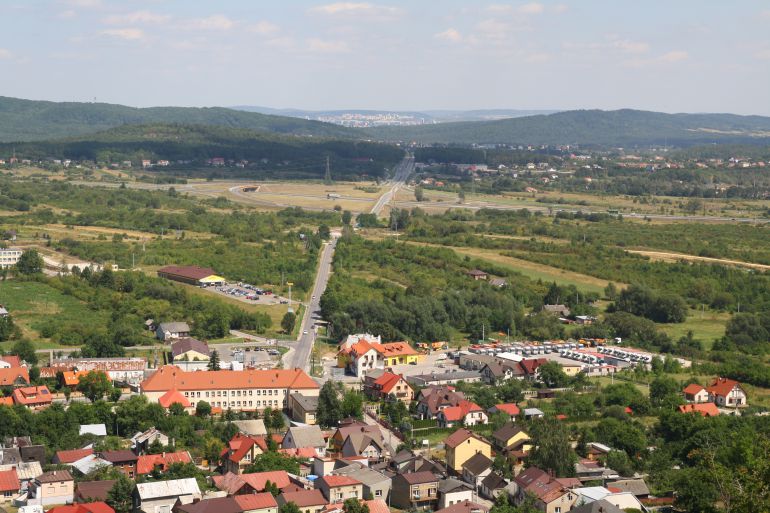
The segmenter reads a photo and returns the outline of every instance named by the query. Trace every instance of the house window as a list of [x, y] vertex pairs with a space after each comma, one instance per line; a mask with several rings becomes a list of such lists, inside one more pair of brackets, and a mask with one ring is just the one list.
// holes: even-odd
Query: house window
[[418, 489], [414, 489], [413, 492], [413, 498], [415, 499], [419, 499], [420, 497], [420, 490]]
[[375, 490], [375, 492], [374, 496], [378, 498], [382, 496], [382, 490]]
[[555, 507], [554, 512], [555, 513], [561, 513], [561, 507]]

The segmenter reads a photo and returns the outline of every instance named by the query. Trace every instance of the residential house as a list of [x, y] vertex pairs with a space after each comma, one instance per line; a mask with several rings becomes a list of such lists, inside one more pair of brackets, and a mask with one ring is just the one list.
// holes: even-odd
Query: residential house
[[30, 483], [34, 481], [39, 476], [43, 474], [43, 471], [40, 462], [35, 461], [3, 465], [0, 465], [0, 472], [14, 470], [20, 483], [20, 490], [22, 494], [27, 491]]
[[46, 447], [41, 444], [33, 444], [29, 436], [18, 436], [14, 437], [6, 437], [3, 441], [3, 447], [13, 447], [18, 449], [22, 462], [28, 463], [31, 462], [38, 462], [42, 464], [47, 464]]
[[294, 392], [289, 395], [289, 401], [288, 408], [290, 412], [292, 420], [305, 424], [315, 424], [318, 405], [318, 396], [307, 396], [298, 392]]
[[381, 344], [378, 349], [379, 357], [383, 362], [385, 367], [389, 367], [397, 365], [410, 364], [417, 364], [422, 359], [422, 355], [415, 350], [408, 342], [403, 341], [401, 342], [393, 342]]
[[414, 398], [414, 391], [404, 378], [403, 374], [395, 374], [389, 371], [379, 372], [376, 370], [371, 372], [365, 377], [364, 386], [364, 391], [367, 396], [374, 400], [383, 400], [393, 398], [402, 402], [408, 405]]
[[570, 510], [570, 513], [624, 513], [624, 511], [613, 504], [603, 499], [591, 502], [575, 507]]
[[413, 375], [407, 376], [406, 381], [413, 386], [424, 387], [447, 385], [453, 385], [460, 382], [473, 383], [482, 381], [482, 377], [480, 373], [476, 371], [445, 371], [447, 372]]
[[102, 500], [97, 502], [93, 502], [76, 504], [70, 505], [58, 506], [51, 509], [46, 513], [115, 513], [114, 509]]
[[367, 467], [361, 463], [354, 463], [335, 470], [331, 472], [331, 475], [349, 476], [354, 478], [362, 483], [363, 491], [363, 497], [370, 497], [376, 499], [382, 499], [387, 501], [390, 493], [392, 482], [392, 478], [379, 471]]
[[571, 313], [569, 308], [562, 304], [550, 304], [543, 306], [543, 311], [547, 312], [547, 313], [561, 317], [568, 317]]
[[120, 471], [129, 478], [133, 479], [136, 475], [138, 456], [129, 450], [117, 450], [113, 451], [103, 451], [97, 454], [99, 457], [111, 463], [113, 467]]
[[322, 492], [325, 498], [331, 503], [342, 502], [350, 498], [363, 499], [363, 484], [357, 479], [347, 476], [327, 475], [319, 478], [314, 481], [314, 487]]
[[14, 389], [12, 394], [14, 402], [14, 404], [26, 406], [31, 409], [40, 409], [49, 406], [52, 402], [52, 396], [47, 386], [43, 385], [37, 386], [22, 387]]
[[72, 463], [70, 466], [73, 471], [77, 471], [76, 475], [87, 475], [102, 467], [107, 467], [112, 466], [110, 462], [100, 457], [95, 454], [91, 454], [80, 459]]
[[224, 475], [215, 475], [212, 479], [213, 483], [218, 489], [226, 492], [230, 495], [250, 494], [265, 491], [267, 482], [270, 482], [280, 489], [283, 489], [293, 484], [289, 475], [286, 471], [281, 470], [277, 471], [270, 471], [240, 475], [229, 472]]
[[534, 496], [536, 507], [545, 513], [563, 513], [569, 511], [578, 499], [577, 495], [571, 490], [569, 486], [579, 486], [579, 480], [573, 479], [566, 480], [553, 477], [537, 467], [529, 467], [520, 473], [513, 481], [509, 489], [509, 493], [516, 505], [523, 503], [530, 496]]
[[490, 363], [498, 361], [496, 357], [492, 355], [473, 353], [465, 351], [461, 351], [457, 360], [459, 367], [466, 370], [479, 371], [485, 366]]
[[490, 510], [488, 507], [474, 502], [470, 499], [442, 508], [436, 511], [435, 513], [486, 513]]
[[604, 444], [596, 442], [589, 442], [587, 445], [587, 455], [588, 459], [593, 460], [598, 460], [606, 457], [613, 449], [610, 447]]
[[435, 419], [440, 411], [449, 407], [457, 406], [466, 399], [463, 393], [455, 390], [453, 386], [444, 385], [440, 386], [432, 386], [422, 389], [417, 396], [417, 412], [421, 419]]
[[10, 468], [12, 469], [0, 471], [0, 503], [11, 501], [14, 497], [18, 496], [21, 490], [21, 484], [15, 468]]
[[250, 419], [246, 420], [236, 420], [232, 423], [238, 428], [240, 433], [249, 436], [263, 436], [267, 435], [267, 431], [265, 427], [263, 419]]
[[504, 490], [508, 483], [505, 479], [496, 472], [492, 472], [482, 480], [479, 487], [479, 492], [481, 496], [494, 501]]
[[267, 451], [267, 443], [264, 437], [244, 435], [238, 432], [228, 443], [222, 454], [222, 459], [223, 471], [238, 474], [246, 467], [250, 465], [254, 461], [255, 457]]
[[294, 391], [309, 396], [318, 396], [320, 389], [319, 385], [301, 369], [275, 369], [265, 370], [251, 369], [240, 371], [227, 370], [186, 372], [175, 366], [164, 366], [141, 384], [142, 393], [152, 402], [157, 402], [166, 393], [176, 390], [192, 403], [204, 400], [212, 406], [235, 411], [260, 411], [267, 407], [275, 409], [288, 409], [288, 398]]
[[330, 442], [330, 446], [334, 452], [340, 452], [348, 436], [353, 433], [361, 433], [365, 434], [374, 440], [378, 440], [382, 439], [382, 433], [378, 425], [370, 425], [362, 421], [356, 420], [348, 419], [342, 421], [337, 429], [332, 436]]
[[630, 493], [640, 500], [649, 498], [650, 492], [649, 487], [643, 479], [619, 479], [607, 484], [608, 488], [622, 492], [626, 492]]
[[[437, 475], [445, 476], [447, 474], [446, 467], [436, 460], [428, 459], [420, 455], [416, 455], [408, 450], [404, 449], [396, 454], [386, 463], [381, 465], [383, 469], [394, 473], [401, 473], [429, 471]], [[379, 468], [376, 464], [374, 468]]]
[[526, 420], [529, 420], [537, 418], [543, 418], [545, 414], [540, 409], [536, 408], [525, 408], [524, 411], [524, 416]]
[[[174, 513], [244, 513], [238, 502], [232, 497], [216, 497], [198, 501], [194, 501], [186, 504], [177, 504], [172, 509]], [[273, 498], [273, 503], [275, 502]]]
[[[0, 357], [0, 369], [7, 368], [22, 368], [22, 362], [19, 356], [15, 355], [5, 355]], [[7, 310], [0, 304], [0, 317], [7, 317], [9, 314]]]
[[482, 380], [486, 383], [491, 384], [497, 384], [512, 379], [523, 379], [526, 375], [524, 370], [519, 364], [519, 362], [497, 360], [485, 364], [481, 371]]
[[709, 394], [707, 390], [702, 386], [693, 382], [683, 389], [683, 392], [685, 400], [690, 403], [704, 403], [709, 402]]
[[322, 431], [318, 425], [308, 425], [306, 426], [294, 426], [289, 428], [284, 436], [282, 443], [282, 448], [286, 449], [299, 448], [313, 448], [318, 456], [324, 456], [327, 444]]
[[449, 468], [457, 474], [461, 474], [463, 465], [478, 452], [491, 459], [491, 445], [485, 440], [478, 435], [466, 429], [462, 428], [456, 431], [445, 440], [446, 456], [446, 461]]
[[156, 330], [156, 337], [161, 341], [168, 341], [185, 337], [189, 337], [190, 333], [190, 326], [185, 322], [167, 322], [159, 324]]
[[496, 448], [502, 451], [506, 451], [513, 447], [517, 447], [524, 451], [529, 451], [532, 447], [530, 436], [520, 427], [515, 426], [513, 423], [509, 423], [492, 433], [492, 439]]
[[379, 344], [371, 342], [365, 339], [361, 339], [350, 346], [344, 345], [342, 346], [337, 356], [339, 367], [347, 368], [347, 371], [358, 377], [362, 377], [374, 369], [381, 368], [381, 362], [379, 361], [378, 352], [376, 348]]
[[472, 501], [474, 497], [474, 488], [469, 484], [454, 478], [448, 478], [440, 481], [438, 486], [439, 496], [438, 508], [442, 509], [450, 506], [468, 501]]
[[427, 508], [433, 510], [438, 503], [438, 492], [439, 480], [436, 475], [429, 471], [416, 472], [403, 474], [396, 474], [393, 478], [391, 498], [391, 505], [397, 508], [405, 510], [411, 510]]
[[[233, 498], [237, 503], [243, 513], [277, 513], [279, 506], [274, 496], [268, 492], [261, 493], [244, 495], [238, 495]], [[220, 513], [222, 512], [216, 511], [213, 513]]]
[[0, 367], [0, 386], [5, 387], [19, 387], [30, 384], [28, 369], [24, 367]]
[[149, 474], [156, 470], [163, 472], [167, 471], [171, 465], [179, 463], [192, 463], [192, 459], [188, 451], [178, 451], [176, 452], [165, 452], [158, 454], [141, 455], [137, 457], [136, 466], [136, 474], [140, 476]]
[[43, 473], [28, 485], [28, 492], [27, 505], [36, 505], [45, 506], [57, 504], [72, 504], [74, 497], [74, 479], [68, 470], [57, 470]]
[[159, 444], [164, 447], [168, 446], [170, 441], [169, 437], [154, 427], [152, 427], [143, 432], [137, 432], [131, 439], [133, 453], [140, 455], [146, 453], [150, 446], [157, 442]]
[[85, 448], [83, 449], [65, 450], [57, 451], [52, 459], [52, 464], [62, 464], [66, 465], [71, 464], [81, 459], [86, 456], [94, 454], [94, 450], [91, 448]]
[[635, 510], [644, 511], [645, 509], [639, 500], [631, 492], [616, 492], [601, 486], [588, 487], [576, 488], [573, 490], [577, 497], [575, 504], [579, 506], [600, 500], [604, 500], [623, 510]]
[[145, 513], [171, 513], [173, 507], [177, 504], [184, 505], [203, 498], [195, 478], [186, 478], [173, 480], [138, 483], [134, 489], [133, 496], [133, 505], [135, 510], [139, 510]]
[[321, 491], [317, 489], [311, 490], [304, 490], [288, 492], [282, 492], [277, 498], [277, 503], [281, 506], [290, 502], [296, 504], [299, 508], [301, 513], [320, 513], [326, 506], [328, 502]]
[[709, 395], [709, 400], [714, 403], [719, 407], [730, 408], [744, 407], [748, 406], [746, 393], [739, 382], [727, 378], [717, 377], [706, 390]]
[[707, 403], [690, 403], [678, 406], [678, 411], [681, 413], [697, 413], [704, 417], [715, 417], [721, 414], [716, 404], [709, 402]]
[[350, 433], [346, 438], [341, 448], [340, 452], [342, 456], [347, 458], [356, 457], [363, 457], [372, 462], [379, 462], [386, 458], [390, 452], [381, 433], [378, 428], [377, 434], [371, 435], [365, 432], [357, 431]]
[[109, 492], [117, 481], [115, 480], [106, 480], [104, 481], [83, 481], [76, 483], [74, 498], [75, 502], [107, 501]]
[[81, 372], [98, 371], [105, 372], [112, 381], [134, 385], [139, 385], [144, 378], [144, 373], [147, 367], [147, 359], [138, 357], [109, 357], [105, 358], [69, 358], [54, 360], [49, 367], [41, 368], [41, 378], [55, 378], [58, 372], [76, 371]]
[[458, 405], [445, 408], [440, 411], [437, 416], [438, 423], [440, 427], [453, 427], [457, 425], [473, 426], [479, 424], [487, 424], [488, 420], [488, 416], [480, 406], [473, 402], [466, 400], [461, 400]]
[[462, 469], [462, 479], [471, 485], [474, 490], [478, 490], [482, 480], [492, 473], [493, 463], [492, 459], [481, 453], [476, 453], [463, 464]]
[[487, 410], [490, 416], [499, 413], [501, 413], [508, 416], [510, 421], [513, 422], [517, 419], [516, 418], [520, 413], [519, 407], [514, 403], [501, 403], [493, 406]]

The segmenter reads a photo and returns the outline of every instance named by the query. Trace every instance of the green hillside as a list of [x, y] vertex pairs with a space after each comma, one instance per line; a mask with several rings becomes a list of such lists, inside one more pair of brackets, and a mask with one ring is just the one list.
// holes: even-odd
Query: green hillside
[[126, 124], [178, 123], [223, 126], [286, 134], [344, 138], [355, 138], [359, 136], [358, 132], [331, 124], [295, 118], [240, 111], [218, 107], [208, 108], [168, 107], [136, 108], [116, 104], [35, 101], [4, 97], [0, 97], [0, 141], [13, 142], [51, 139], [93, 133]]
[[384, 176], [385, 170], [403, 157], [403, 151], [392, 145], [357, 140], [294, 136], [217, 126], [170, 124], [149, 125], [125, 125], [102, 132], [57, 140], [14, 143], [0, 143], [0, 155], [6, 155], [15, 150], [17, 157], [35, 160], [56, 159], [69, 159], [75, 161], [90, 161], [105, 165], [129, 160], [136, 164], [143, 159], [172, 161], [169, 167], [155, 170], [172, 172], [179, 171], [189, 172], [207, 169], [206, 160], [219, 156], [229, 161], [246, 161], [245, 167], [228, 167], [217, 172], [223, 176], [257, 176], [267, 174], [287, 177], [322, 177], [328, 156], [335, 175], [356, 176], [366, 175], [371, 177]]
[[443, 143], [564, 144], [576, 144], [590, 146], [636, 146], [659, 145], [682, 146], [717, 143], [770, 143], [770, 117], [752, 116], [741, 116], [729, 114], [669, 114], [625, 109], [613, 111], [589, 110], [579, 110], [493, 121], [448, 123], [405, 127], [387, 127], [368, 129], [367, 133], [376, 138], [385, 140], [412, 141], [427, 143]]

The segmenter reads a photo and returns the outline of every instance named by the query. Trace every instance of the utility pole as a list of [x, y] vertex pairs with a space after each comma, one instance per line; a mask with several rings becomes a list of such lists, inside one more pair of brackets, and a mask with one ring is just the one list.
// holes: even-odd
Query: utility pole
[[292, 303], [292, 297], [291, 290], [293, 283], [294, 282], [287, 282], [287, 284], [289, 288], [289, 303], [288, 312], [293, 312]]
[[326, 158], [326, 162], [325, 175], [324, 182], [327, 186], [332, 184], [332, 180], [330, 170], [330, 158], [328, 155]]

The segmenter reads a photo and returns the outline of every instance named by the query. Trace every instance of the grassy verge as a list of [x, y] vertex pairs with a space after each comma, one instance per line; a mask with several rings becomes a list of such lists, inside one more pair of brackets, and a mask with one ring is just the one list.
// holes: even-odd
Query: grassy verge
[[704, 349], [710, 350], [714, 340], [723, 336], [725, 332], [725, 326], [730, 317], [730, 313], [722, 312], [707, 311], [703, 312], [691, 310], [685, 322], [674, 324], [663, 324], [659, 325], [660, 329], [669, 335], [672, 339], [677, 340], [686, 335], [688, 331], [692, 331], [694, 338], [702, 341], [704, 345]]

